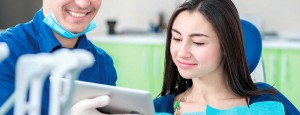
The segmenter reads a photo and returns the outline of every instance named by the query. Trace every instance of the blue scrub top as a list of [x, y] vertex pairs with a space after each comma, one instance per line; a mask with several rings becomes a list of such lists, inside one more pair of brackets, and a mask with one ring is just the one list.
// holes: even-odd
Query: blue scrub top
[[[63, 48], [58, 40], [57, 40], [52, 31], [47, 25], [43, 23], [44, 16], [42, 10], [39, 10], [35, 15], [32, 20], [24, 24], [19, 24], [14, 27], [8, 29], [0, 34], [0, 42], [6, 42], [10, 49], [10, 53], [9, 57], [2, 62], [0, 62], [0, 105], [1, 107], [4, 103], [13, 92], [15, 87], [15, 76], [16, 62], [18, 58], [22, 55], [26, 54], [47, 53], [51, 53], [59, 49]], [[75, 48], [89, 50], [94, 56], [96, 61], [93, 66], [84, 70], [79, 76], [79, 80], [96, 83], [103, 84], [112, 85], [116, 85], [117, 76], [116, 71], [113, 64], [112, 58], [102, 49], [97, 47], [87, 40], [86, 35], [81, 35], [79, 39]], [[48, 114], [49, 94], [49, 78], [45, 82], [42, 97], [42, 110], [41, 114], [45, 115]], [[13, 109], [11, 109], [8, 114], [13, 114]]]

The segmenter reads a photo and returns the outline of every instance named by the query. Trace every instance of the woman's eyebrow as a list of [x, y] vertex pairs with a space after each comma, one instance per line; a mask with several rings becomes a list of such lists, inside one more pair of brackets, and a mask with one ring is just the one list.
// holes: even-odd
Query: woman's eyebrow
[[181, 35], [181, 34], [178, 30], [174, 29], [172, 29], [172, 31]]
[[[189, 36], [191, 37], [195, 37], [200, 36], [198, 37], [205, 36], [203, 37], [208, 37], [210, 36], [200, 33], [194, 33]], [[179, 34], [180, 36], [181, 34], [178, 30], [174, 29], [172, 29], [172, 31]]]
[[194, 33], [190, 35], [190, 37], [194, 37], [199, 36], [199, 37], [204, 36], [205, 37], [209, 37], [209, 36], [204, 34], [198, 33]]

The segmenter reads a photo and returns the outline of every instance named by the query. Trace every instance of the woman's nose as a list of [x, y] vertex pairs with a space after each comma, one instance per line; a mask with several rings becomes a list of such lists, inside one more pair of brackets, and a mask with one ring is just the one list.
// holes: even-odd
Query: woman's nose
[[190, 45], [186, 43], [182, 43], [179, 48], [177, 54], [178, 57], [181, 58], [186, 58], [191, 57], [191, 53], [190, 49], [191, 49]]

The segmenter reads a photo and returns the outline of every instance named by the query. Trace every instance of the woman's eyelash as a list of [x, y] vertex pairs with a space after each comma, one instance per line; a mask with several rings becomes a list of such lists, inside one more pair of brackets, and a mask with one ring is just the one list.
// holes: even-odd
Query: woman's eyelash
[[173, 37], [172, 39], [176, 41], [181, 41], [181, 39]]
[[193, 41], [194, 44], [199, 45], [204, 45], [204, 43], [194, 42]]

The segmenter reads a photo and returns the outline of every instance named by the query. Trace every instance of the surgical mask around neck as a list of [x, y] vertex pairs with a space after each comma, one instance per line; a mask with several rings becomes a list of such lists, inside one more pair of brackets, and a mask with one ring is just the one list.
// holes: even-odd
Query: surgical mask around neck
[[63, 37], [68, 39], [72, 39], [77, 38], [82, 35], [90, 31], [95, 28], [96, 28], [96, 23], [93, 21], [90, 22], [92, 23], [89, 23], [88, 27], [82, 32], [76, 34], [69, 31], [60, 25], [52, 11], [49, 0], [46, 0], [47, 7], [48, 13], [45, 17], [43, 21], [46, 25], [47, 25], [58, 34]]

